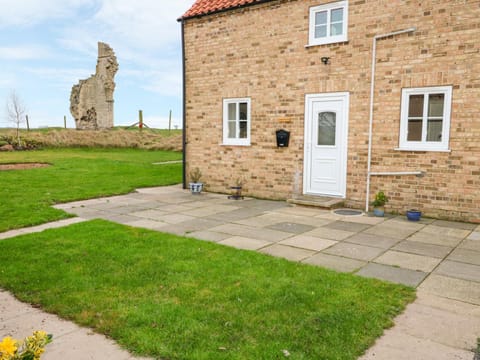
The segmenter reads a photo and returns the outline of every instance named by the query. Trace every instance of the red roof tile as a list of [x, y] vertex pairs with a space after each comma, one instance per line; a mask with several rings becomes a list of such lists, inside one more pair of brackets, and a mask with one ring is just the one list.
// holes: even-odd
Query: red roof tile
[[200, 16], [208, 14], [226, 10], [237, 7], [241, 7], [255, 4], [256, 3], [265, 2], [269, 0], [197, 0], [192, 6], [181, 18], [183, 19], [187, 18]]

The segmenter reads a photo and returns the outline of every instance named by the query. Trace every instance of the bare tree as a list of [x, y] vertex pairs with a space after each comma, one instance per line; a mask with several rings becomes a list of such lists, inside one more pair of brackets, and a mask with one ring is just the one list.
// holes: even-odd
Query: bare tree
[[25, 122], [26, 108], [20, 97], [18, 95], [15, 90], [12, 90], [9, 95], [6, 102], [6, 115], [9, 122], [14, 123], [16, 127], [16, 131], [17, 139], [18, 146], [21, 146], [21, 143], [19, 129], [21, 124]]

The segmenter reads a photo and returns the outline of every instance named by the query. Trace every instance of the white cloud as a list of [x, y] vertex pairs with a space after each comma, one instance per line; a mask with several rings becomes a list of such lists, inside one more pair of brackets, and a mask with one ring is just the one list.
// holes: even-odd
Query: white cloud
[[50, 57], [50, 52], [48, 48], [43, 47], [35, 45], [21, 45], [23, 46], [7, 47], [0, 47], [0, 60], [31, 60], [42, 59]]
[[0, 27], [15, 25], [25, 26], [26, 25], [34, 25], [50, 19], [66, 18], [73, 15], [79, 8], [93, 5], [99, 1], [97, 0], [19, 0], [0, 0]]

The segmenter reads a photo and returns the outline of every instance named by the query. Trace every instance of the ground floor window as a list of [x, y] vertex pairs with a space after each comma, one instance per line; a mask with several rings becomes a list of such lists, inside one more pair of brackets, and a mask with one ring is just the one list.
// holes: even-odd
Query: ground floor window
[[438, 151], [447, 151], [449, 144], [450, 116], [451, 108], [452, 86], [442, 86], [440, 87], [412, 88], [407, 88], [402, 90], [401, 116], [399, 145], [401, 150]]
[[250, 145], [250, 125], [251, 121], [250, 98], [236, 98], [232, 99], [224, 99], [223, 104], [223, 145], [241, 145], [246, 146]]

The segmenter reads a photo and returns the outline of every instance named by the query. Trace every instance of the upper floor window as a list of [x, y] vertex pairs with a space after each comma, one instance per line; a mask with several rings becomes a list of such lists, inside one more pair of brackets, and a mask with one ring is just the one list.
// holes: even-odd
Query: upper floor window
[[347, 41], [348, 13], [348, 0], [326, 4], [310, 8], [309, 33], [309, 45], [319, 45]]
[[415, 88], [402, 89], [402, 96], [400, 132], [399, 146], [401, 150], [442, 151], [447, 151], [449, 145], [450, 115], [452, 91], [452, 86], [443, 86], [441, 87]]
[[251, 120], [250, 109], [250, 98], [237, 98], [233, 99], [224, 99], [223, 104], [223, 145], [242, 145], [246, 146], [250, 145], [250, 124]]

